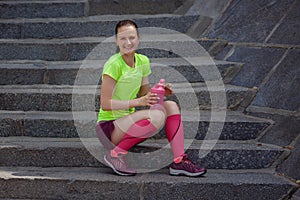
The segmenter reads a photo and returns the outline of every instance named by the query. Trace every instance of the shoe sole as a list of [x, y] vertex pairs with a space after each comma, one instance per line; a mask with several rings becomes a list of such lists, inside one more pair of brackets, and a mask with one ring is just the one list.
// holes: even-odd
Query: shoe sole
[[191, 177], [195, 177], [202, 176], [205, 174], [206, 174], [207, 170], [203, 171], [204, 172], [192, 173], [182, 170], [177, 170], [170, 168], [169, 167], [170, 173], [170, 175], [179, 176], [179, 175], [183, 175]]
[[113, 164], [108, 161], [106, 157], [107, 156], [104, 156], [104, 160], [109, 167], [117, 174], [123, 176], [134, 176], [135, 174], [121, 172], [116, 169], [113, 165]]

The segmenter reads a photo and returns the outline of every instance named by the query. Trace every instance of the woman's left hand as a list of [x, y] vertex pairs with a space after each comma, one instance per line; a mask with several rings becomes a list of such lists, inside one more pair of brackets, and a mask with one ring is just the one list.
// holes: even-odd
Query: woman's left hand
[[169, 96], [169, 95], [173, 94], [173, 90], [171, 88], [171, 84], [169, 83], [164, 86], [165, 92], [165, 96]]

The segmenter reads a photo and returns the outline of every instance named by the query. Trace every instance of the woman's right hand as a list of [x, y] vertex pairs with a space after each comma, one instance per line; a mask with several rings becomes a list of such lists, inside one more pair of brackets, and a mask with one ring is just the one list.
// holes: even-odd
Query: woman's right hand
[[157, 94], [155, 93], [148, 92], [147, 94], [139, 98], [138, 97], [139, 105], [142, 106], [150, 106], [158, 102], [159, 98]]

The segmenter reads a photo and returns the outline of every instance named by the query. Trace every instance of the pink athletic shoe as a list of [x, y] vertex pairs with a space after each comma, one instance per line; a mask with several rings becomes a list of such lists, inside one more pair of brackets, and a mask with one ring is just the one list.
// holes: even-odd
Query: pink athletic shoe
[[107, 165], [111, 168], [112, 168], [115, 173], [119, 175], [126, 176], [131, 176], [136, 175], [136, 171], [135, 170], [130, 168], [125, 161], [123, 156], [117, 157], [112, 157], [109, 152], [109, 154], [105, 156], [104, 155], [104, 159]]
[[205, 174], [207, 171], [205, 168], [197, 166], [197, 165], [190, 161], [187, 157], [187, 155], [184, 155], [182, 160], [181, 162], [177, 164], [174, 162], [170, 165], [169, 169], [170, 171], [170, 175], [183, 175], [193, 177], [201, 176]]

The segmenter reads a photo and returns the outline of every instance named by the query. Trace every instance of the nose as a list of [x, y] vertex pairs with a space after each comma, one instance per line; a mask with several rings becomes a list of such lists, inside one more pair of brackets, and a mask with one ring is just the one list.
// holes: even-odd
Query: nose
[[126, 42], [126, 44], [131, 45], [132, 43], [130, 39], [127, 39]]

